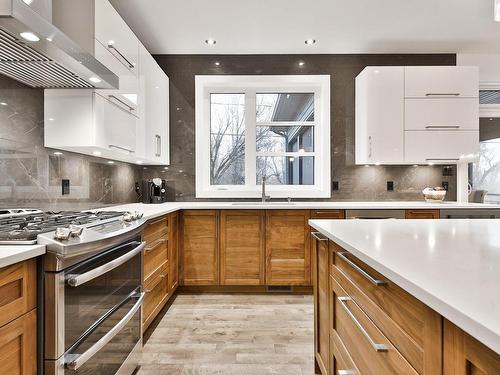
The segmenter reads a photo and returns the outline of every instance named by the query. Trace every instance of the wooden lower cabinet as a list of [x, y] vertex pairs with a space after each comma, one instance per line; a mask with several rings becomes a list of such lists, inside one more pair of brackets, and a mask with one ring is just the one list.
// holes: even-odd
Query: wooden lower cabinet
[[185, 210], [182, 214], [182, 223], [181, 228], [182, 236], [181, 279], [183, 285], [218, 285], [219, 281], [219, 227], [218, 223], [219, 215], [219, 211], [215, 210]]
[[179, 236], [180, 220], [180, 216], [179, 212], [175, 212], [169, 215], [169, 262], [170, 266], [169, 273], [169, 293], [174, 293], [179, 285]]
[[418, 209], [420, 210], [406, 210], [405, 213], [405, 218], [408, 219], [440, 219], [440, 210], [422, 210]]
[[36, 294], [36, 259], [30, 259], [0, 269], [0, 374], [12, 374], [29, 375], [36, 374], [37, 368], [36, 353], [37, 349]]
[[310, 215], [310, 210], [266, 210], [266, 285], [311, 285], [311, 264], [310, 241], [310, 232], [308, 222]]
[[500, 374], [500, 355], [491, 350], [450, 322], [446, 320], [444, 322], [444, 360], [443, 375], [496, 375]]
[[321, 373], [325, 375], [330, 373], [330, 316], [329, 309], [330, 305], [329, 298], [329, 240], [315, 231], [311, 233], [313, 238], [312, 245], [312, 254], [313, 270], [312, 277], [314, 296], [314, 346], [316, 366]]
[[224, 210], [220, 212], [220, 285], [265, 285], [265, 259], [264, 236], [265, 211], [261, 210]]

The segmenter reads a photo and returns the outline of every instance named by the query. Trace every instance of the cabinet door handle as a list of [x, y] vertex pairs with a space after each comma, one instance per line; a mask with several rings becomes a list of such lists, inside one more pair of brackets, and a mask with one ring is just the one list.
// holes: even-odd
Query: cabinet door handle
[[[130, 112], [135, 110], [135, 108], [131, 106], [121, 99], [114, 95], [108, 95], [108, 97], [110, 100], [110, 101], [114, 100], [119, 103], [119, 105], [117, 105], [121, 107], [121, 105], [125, 106], [128, 111], [130, 111]], [[116, 106], [116, 103], [115, 104]]]
[[135, 151], [131, 149], [121, 146], [110, 144], [107, 146], [110, 148], [114, 148], [120, 150], [125, 151], [129, 153], [135, 153]]
[[162, 244], [166, 242], [167, 242], [167, 240], [163, 238], [160, 238], [160, 239], [156, 241], [151, 245], [146, 247], [145, 249], [145, 253], [148, 253], [155, 249]]
[[428, 130], [437, 129], [458, 129], [461, 127], [458, 125], [429, 125], [424, 127]]
[[460, 93], [426, 93], [425, 96], [455, 96], [455, 97], [460, 96]]
[[320, 241], [328, 241], [328, 238], [319, 232], [311, 232], [311, 235], [316, 239]]
[[127, 64], [130, 69], [136, 68], [135, 67], [135, 65], [126, 58], [114, 45], [115, 44], [108, 44], [108, 49], [113, 49], [119, 56], [122, 60], [126, 62], [126, 66]]
[[431, 161], [448, 162], [456, 162], [460, 160], [459, 158], [427, 158], [424, 160], [428, 161], [433, 162]]
[[354, 323], [359, 329], [373, 348], [377, 352], [388, 352], [388, 347], [384, 344], [375, 343], [375, 342], [366, 330], [357, 319], [351, 311], [347, 305], [346, 301], [352, 301], [351, 297], [336, 297], [342, 307]]
[[365, 271], [353, 262], [347, 257], [348, 253], [346, 252], [336, 252], [337, 256], [340, 258], [360, 274], [365, 278], [371, 283], [376, 286], [382, 286], [387, 285], [387, 282], [383, 280], [379, 280], [370, 275]]
[[339, 375], [357, 375], [357, 371], [355, 370], [349, 369], [347, 370], [338, 370], [337, 373]]
[[368, 139], [368, 158], [372, 158], [372, 136], [369, 136]]
[[157, 134], [155, 135], [156, 149], [155, 156], [158, 157], [160, 157], [162, 152], [161, 141], [161, 136]]

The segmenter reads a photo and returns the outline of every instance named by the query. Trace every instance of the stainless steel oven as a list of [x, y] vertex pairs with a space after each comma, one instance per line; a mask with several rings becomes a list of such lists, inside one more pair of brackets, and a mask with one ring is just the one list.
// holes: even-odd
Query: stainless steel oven
[[[44, 366], [45, 374], [52, 375], [84, 374], [91, 375], [131, 374], [138, 365], [139, 357], [142, 347], [142, 302], [144, 298], [142, 287], [142, 275], [143, 251], [145, 244], [142, 240], [142, 228], [139, 222], [132, 225], [112, 221], [88, 227], [72, 249], [70, 240], [65, 250], [48, 254], [45, 267], [44, 330]], [[89, 242], [84, 241], [96, 235], [92, 232], [102, 233], [105, 238]], [[58, 247], [48, 245], [48, 249]]]

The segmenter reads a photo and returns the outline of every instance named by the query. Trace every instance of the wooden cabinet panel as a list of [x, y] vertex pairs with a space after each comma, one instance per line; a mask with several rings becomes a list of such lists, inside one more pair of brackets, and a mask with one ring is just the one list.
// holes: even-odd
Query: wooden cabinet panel
[[144, 290], [146, 294], [143, 304], [143, 331], [145, 331], [163, 307], [168, 299], [169, 295], [169, 276], [167, 268], [162, 268], [158, 274], [155, 273], [154, 277], [144, 284]]
[[408, 219], [439, 219], [440, 217], [440, 210], [406, 210], [405, 213], [405, 218]]
[[169, 262], [170, 266], [169, 279], [169, 293], [174, 293], [178, 286], [179, 282], [179, 214], [180, 213], [176, 212], [169, 215]]
[[2, 326], [36, 307], [36, 260], [32, 259], [27, 261], [17, 263], [13, 265], [6, 267], [0, 269], [0, 326]]
[[331, 279], [331, 307], [334, 311], [333, 318], [333, 329], [345, 346], [350, 355], [362, 374], [367, 375], [378, 375], [382, 374], [387, 375], [391, 374], [398, 375], [408, 374], [417, 375], [418, 373], [405, 359], [403, 356], [391, 342], [378, 328], [374, 323], [332, 277]]
[[159, 271], [167, 266], [169, 258], [169, 251], [168, 236], [169, 234], [168, 219], [165, 217], [153, 221], [146, 226], [144, 233], [144, 238], [146, 245], [144, 252], [144, 283], [147, 284], [161, 272]]
[[264, 251], [264, 234], [265, 212], [261, 210], [225, 210], [220, 212], [220, 281], [221, 285], [264, 285], [265, 281], [265, 277], [264, 264], [265, 260]]
[[218, 211], [214, 210], [184, 210], [182, 217], [182, 242], [183, 248], [181, 266], [181, 285], [218, 285]]
[[330, 342], [331, 352], [331, 374], [340, 375], [357, 375], [361, 374], [360, 372], [339, 336], [335, 330], [331, 330], [331, 338]]
[[345, 210], [311, 210], [311, 219], [344, 219], [345, 217]]
[[308, 210], [268, 210], [266, 213], [266, 284], [271, 285], [311, 285], [311, 262], [309, 228], [308, 221], [310, 214]]
[[14, 320], [8, 324], [0, 328], [0, 374], [8, 374], [31, 375], [36, 374], [36, 366], [37, 362], [36, 357], [36, 308]]
[[495, 375], [500, 374], [500, 356], [448, 321], [444, 319], [444, 375]]
[[313, 272], [314, 308], [314, 339], [315, 357], [316, 363], [323, 375], [329, 375], [330, 361], [329, 334], [330, 330], [329, 317], [329, 258], [329, 240], [318, 233], [313, 231], [312, 235], [313, 239], [312, 244]]
[[[440, 374], [442, 362], [441, 347], [442, 340], [441, 336], [442, 328], [440, 315], [380, 274], [342, 249], [336, 244], [331, 242], [330, 246], [333, 263], [330, 268], [330, 272], [335, 280], [349, 296], [375, 324], [414, 368], [421, 374]], [[374, 284], [376, 279], [379, 285]], [[372, 279], [371, 282], [366, 275]]]

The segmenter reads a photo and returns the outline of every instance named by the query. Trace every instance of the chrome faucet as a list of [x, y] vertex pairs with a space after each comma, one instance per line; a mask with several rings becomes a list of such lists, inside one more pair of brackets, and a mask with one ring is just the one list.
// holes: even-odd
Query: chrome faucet
[[266, 178], [264, 175], [262, 178], [262, 203], [266, 203], [267, 200], [271, 198], [270, 196], [266, 195], [265, 189], [266, 185]]

